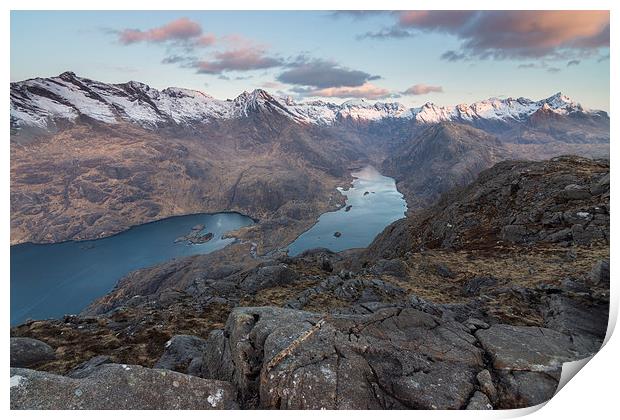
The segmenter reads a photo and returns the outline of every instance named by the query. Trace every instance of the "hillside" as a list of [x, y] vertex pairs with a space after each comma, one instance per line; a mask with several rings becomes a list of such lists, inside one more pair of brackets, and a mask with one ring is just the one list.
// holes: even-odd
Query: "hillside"
[[[82, 315], [53, 320], [29, 322], [11, 329], [11, 336], [39, 339], [51, 346], [46, 356], [20, 366], [34, 368], [12, 370], [28, 380], [11, 393], [20, 408], [33, 406], [31, 389], [38, 389], [36, 404], [52, 404], [69, 383], [89, 387], [108, 383], [110, 376], [137, 375], [130, 383], [141, 393], [157, 385], [167, 390], [169, 383], [152, 382], [152, 372], [180, 371], [177, 382], [196, 381], [195, 386], [216, 386], [226, 391], [225, 405], [246, 408], [407, 408], [411, 409], [514, 408], [536, 405], [551, 398], [557, 387], [563, 362], [584, 358], [598, 351], [605, 335], [609, 304], [609, 163], [574, 157], [565, 157], [543, 162], [502, 162], [481, 173], [473, 183], [445, 194], [437, 205], [390, 225], [367, 250], [347, 251], [337, 254], [319, 248], [296, 257], [251, 257], [248, 244], [238, 244], [211, 254], [186, 258], [135, 272], [120, 281], [114, 291], [95, 302]], [[111, 397], [105, 393], [95, 400], [98, 406], [107, 406]], [[194, 407], [203, 400], [191, 397], [183, 403]], [[93, 405], [90, 395], [74, 403]], [[44, 380], [47, 388], [36, 388]]]
[[395, 177], [411, 208], [423, 208], [449, 188], [468, 182], [479, 172], [506, 157], [535, 160], [565, 154], [602, 157], [608, 156], [609, 119], [604, 112], [588, 110], [561, 94], [539, 101], [524, 99], [490, 99], [467, 106], [407, 108], [397, 103], [349, 101], [339, 105], [318, 101], [297, 103], [290, 98], [279, 98], [261, 90], [246, 92], [231, 100], [219, 100], [201, 92], [177, 88], [158, 90], [138, 82], [108, 84], [79, 77], [68, 71], [56, 77], [33, 79], [11, 83], [11, 243], [34, 242], [57, 242], [72, 239], [91, 239], [111, 235], [135, 225], [171, 216], [202, 212], [239, 211], [262, 222], [241, 235], [259, 243], [264, 252], [290, 242], [322, 213], [342, 204], [343, 198], [334, 188], [350, 184], [350, 168], [369, 163]]

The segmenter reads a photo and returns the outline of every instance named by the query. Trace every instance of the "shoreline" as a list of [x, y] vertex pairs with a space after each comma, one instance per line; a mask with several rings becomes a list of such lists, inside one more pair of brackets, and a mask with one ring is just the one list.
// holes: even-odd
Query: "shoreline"
[[201, 215], [210, 216], [221, 214], [237, 214], [248, 218], [252, 220], [254, 225], [260, 223], [260, 219], [244, 214], [238, 211], [230, 210], [231, 211], [202, 212], [183, 214], [170, 216], [130, 226], [123, 230], [112, 234], [90, 239], [72, 239], [55, 242], [34, 242], [30, 241], [15, 243], [16, 244], [11, 243], [10, 248], [18, 247], [24, 245], [52, 245], [68, 243], [84, 243], [114, 237], [129, 231], [135, 228], [161, 222], [171, 219], [192, 216], [197, 216]]

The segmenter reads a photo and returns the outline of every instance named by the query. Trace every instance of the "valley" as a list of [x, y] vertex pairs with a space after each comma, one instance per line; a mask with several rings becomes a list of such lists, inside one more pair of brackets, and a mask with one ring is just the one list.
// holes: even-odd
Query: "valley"
[[68, 71], [57, 77], [32, 79], [11, 84], [11, 243], [51, 243], [60, 241], [93, 239], [112, 235], [136, 225], [173, 216], [206, 212], [236, 211], [261, 221], [243, 235], [257, 244], [263, 254], [289, 242], [311, 226], [320, 215], [345, 203], [335, 187], [351, 184], [350, 170], [369, 163], [396, 180], [398, 189], [405, 194], [410, 210], [426, 207], [450, 188], [470, 182], [481, 171], [504, 159], [545, 159], [563, 154], [609, 157], [609, 118], [605, 112], [588, 110], [560, 93], [539, 102], [525, 99], [490, 99], [467, 106], [439, 107], [429, 104], [410, 110], [397, 103], [344, 102], [341, 106], [324, 102], [296, 103], [289, 98], [277, 98], [262, 90], [243, 93], [233, 100], [220, 101], [201, 92], [172, 88], [159, 91], [139, 82], [111, 85], [79, 77]]

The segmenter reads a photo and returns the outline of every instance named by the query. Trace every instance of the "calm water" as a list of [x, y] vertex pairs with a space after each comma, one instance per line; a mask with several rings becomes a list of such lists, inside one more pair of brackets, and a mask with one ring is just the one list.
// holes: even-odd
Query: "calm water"
[[[233, 238], [221, 239], [224, 233], [253, 223], [252, 219], [236, 213], [221, 213], [211, 215], [203, 214], [175, 217], [138, 226], [112, 237], [91, 241], [36, 245], [32, 244], [22, 244], [11, 247], [11, 326], [27, 319], [57, 318], [70, 313], [78, 313], [96, 298], [110, 291], [121, 277], [136, 269], [154, 265], [174, 258], [207, 253], [220, 249], [232, 242]], [[174, 243], [175, 239], [190, 233], [191, 228], [199, 224], [205, 224], [204, 233], [213, 232], [213, 238], [208, 243], [190, 245], [186, 242]]]
[[[394, 179], [381, 175], [374, 167], [368, 166], [357, 172], [351, 173], [355, 178], [353, 186], [346, 190], [339, 188], [340, 192], [347, 197], [345, 207], [333, 212], [329, 212], [321, 215], [316, 224], [297, 238], [288, 248], [291, 256], [297, 255], [306, 250], [321, 247], [336, 251], [367, 246], [389, 224], [405, 216], [407, 205], [403, 195], [397, 191]], [[334, 232], [341, 232], [341, 237], [335, 237]], [[345, 211], [347, 206], [351, 206], [349, 211]]]

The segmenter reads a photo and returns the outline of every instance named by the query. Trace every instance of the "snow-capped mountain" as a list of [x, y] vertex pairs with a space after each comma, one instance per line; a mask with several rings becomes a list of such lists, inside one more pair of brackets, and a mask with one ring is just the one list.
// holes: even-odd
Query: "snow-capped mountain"
[[408, 108], [399, 103], [368, 102], [362, 99], [347, 101], [339, 105], [323, 101], [296, 102], [290, 98], [276, 97], [261, 89], [243, 93], [232, 100], [220, 100], [199, 91], [179, 88], [154, 89], [145, 84], [133, 81], [121, 84], [107, 84], [79, 77], [69, 71], [56, 77], [31, 79], [20, 82], [11, 83], [11, 100], [10, 107], [11, 127], [15, 129], [31, 127], [45, 130], [56, 127], [60, 123], [73, 122], [81, 118], [90, 119], [105, 123], [132, 122], [147, 128], [154, 128], [168, 124], [202, 124], [221, 119], [243, 118], [260, 111], [270, 111], [283, 115], [301, 124], [333, 125], [341, 121], [365, 122], [398, 119], [412, 120], [420, 124], [432, 124], [444, 121], [473, 123], [489, 121], [506, 123], [525, 121], [541, 108], [559, 115], [569, 115], [573, 113], [600, 114], [602, 111], [590, 111], [560, 93], [546, 99], [535, 101], [526, 98], [504, 99], [491, 98], [468, 105], [440, 106], [430, 103], [417, 108]]

